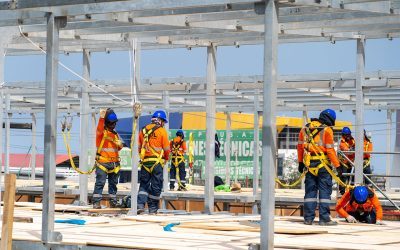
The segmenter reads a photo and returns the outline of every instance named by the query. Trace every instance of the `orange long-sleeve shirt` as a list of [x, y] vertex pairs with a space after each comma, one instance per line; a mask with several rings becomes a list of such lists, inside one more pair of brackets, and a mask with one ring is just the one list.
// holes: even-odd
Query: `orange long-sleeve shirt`
[[186, 153], [187, 149], [186, 141], [177, 136], [172, 140], [170, 141], [170, 145], [172, 156], [178, 155], [176, 156], [182, 156]]
[[[156, 129], [149, 138], [148, 146], [152, 148], [155, 152], [159, 153], [163, 150], [164, 151], [163, 158], [168, 161], [170, 152], [170, 147], [168, 138], [168, 134], [165, 128], [161, 127], [157, 129]], [[143, 131], [141, 130], [139, 134], [138, 148], [139, 152], [140, 153], [144, 140]], [[152, 150], [146, 150], [145, 154], [145, 158], [146, 157], [156, 156], [150, 151]], [[147, 131], [156, 125], [152, 123], [144, 127]]]
[[354, 212], [358, 210], [365, 211], [372, 211], [372, 209], [376, 209], [376, 219], [378, 220], [382, 220], [383, 215], [383, 211], [381, 205], [377, 196], [374, 192], [373, 196], [367, 199], [367, 201], [363, 204], [358, 204], [354, 201], [350, 202], [351, 200], [351, 194], [349, 190], [347, 190], [340, 200], [337, 203], [336, 207], [336, 211], [341, 217], [345, 218], [349, 216], [349, 212]]
[[[340, 142], [339, 149], [346, 154], [346, 155], [353, 163], [356, 155], [353, 153], [346, 153], [346, 151], [354, 151], [355, 147], [355, 141], [353, 137], [349, 137], [351, 138], [348, 140], [347, 140], [343, 137], [342, 137]], [[346, 160], [343, 161], [346, 163], [348, 163], [348, 161]]]
[[[306, 136], [307, 138], [306, 132], [304, 127], [299, 134], [297, 149], [298, 155], [298, 162], [303, 162], [304, 153], [306, 149], [311, 153], [317, 153], [321, 151], [326, 155], [335, 168], [341, 166], [337, 157], [336, 152], [334, 148], [333, 131], [331, 127], [325, 127], [314, 137], [314, 141], [318, 148], [318, 149], [314, 148], [314, 147], [311, 143], [307, 143]], [[316, 129], [323, 125], [318, 121], [312, 121], [309, 125], [310, 130]]]
[[102, 146], [99, 150], [101, 151], [96, 153], [101, 155], [101, 158], [97, 160], [101, 163], [110, 162], [118, 162], [119, 160], [119, 152], [122, 148], [122, 145], [116, 142], [120, 139], [119, 138], [118, 134], [114, 131], [109, 131], [104, 127], [105, 120], [104, 118], [100, 118], [98, 124], [96, 134], [96, 144], [97, 150], [98, 152], [102, 140], [105, 135], [106, 137]]
[[[364, 138], [364, 152], [372, 152], [373, 150], [373, 145], [372, 141], [369, 141]], [[369, 159], [371, 158], [371, 154], [367, 153], [364, 153], [364, 154], [363, 158], [365, 159]]]

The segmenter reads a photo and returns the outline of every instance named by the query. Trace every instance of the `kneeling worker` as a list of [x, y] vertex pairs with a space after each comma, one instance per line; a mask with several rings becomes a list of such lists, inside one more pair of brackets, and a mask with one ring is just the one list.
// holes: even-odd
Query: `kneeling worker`
[[382, 224], [383, 211], [381, 205], [377, 196], [372, 189], [365, 186], [358, 186], [351, 190], [347, 190], [340, 200], [338, 202], [336, 206], [336, 211], [341, 217], [345, 218], [347, 222], [352, 223], [362, 222], [363, 223], [383, 225]]

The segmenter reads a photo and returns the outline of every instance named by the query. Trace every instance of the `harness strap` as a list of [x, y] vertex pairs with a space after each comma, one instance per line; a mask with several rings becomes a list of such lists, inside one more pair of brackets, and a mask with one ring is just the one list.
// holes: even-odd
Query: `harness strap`
[[108, 169], [107, 168], [96, 161], [96, 165], [95, 166], [108, 174], [109, 174], [113, 173], [118, 174], [118, 173], [120, 170], [121, 166], [119, 165], [116, 167], [110, 170]]

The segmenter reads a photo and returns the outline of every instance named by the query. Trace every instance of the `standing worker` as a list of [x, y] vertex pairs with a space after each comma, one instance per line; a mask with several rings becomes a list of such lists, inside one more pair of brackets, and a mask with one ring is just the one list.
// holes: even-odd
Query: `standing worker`
[[[369, 153], [364, 153], [367, 152], [372, 152], [373, 150], [373, 144], [370, 138], [367, 134], [365, 128], [364, 131], [364, 146], [363, 151], [364, 149], [363, 162], [363, 173], [366, 174], [371, 174], [372, 172], [370, 164], [371, 158], [371, 154]], [[369, 183], [370, 185], [369, 181], [364, 178], [364, 183], [368, 185]], [[369, 178], [371, 177], [369, 176], [368, 176]]]
[[340, 166], [334, 147], [334, 142], [333, 131], [331, 127], [335, 125], [336, 115], [335, 110], [327, 109], [321, 112], [318, 119], [312, 119], [300, 132], [297, 146], [299, 169], [300, 172], [307, 171], [305, 178], [304, 214], [304, 224], [311, 226], [315, 218], [315, 212], [318, 202], [317, 197], [319, 194], [319, 225], [325, 226], [338, 224], [330, 218], [330, 204], [332, 189], [332, 177], [326, 168], [330, 168], [330, 164], [337, 168]]
[[101, 203], [103, 189], [108, 177], [108, 189], [110, 200], [110, 207], [114, 208], [118, 206], [117, 197], [117, 187], [119, 175], [120, 165], [119, 151], [123, 148], [123, 144], [119, 137], [118, 133], [115, 130], [116, 124], [118, 120], [115, 112], [111, 109], [100, 109], [100, 117], [97, 128], [96, 135], [96, 145], [97, 149], [96, 158], [96, 180], [93, 195], [93, 208], [97, 209], [101, 208], [100, 201]]
[[347, 190], [340, 200], [338, 202], [336, 206], [336, 211], [341, 217], [345, 218], [347, 222], [351, 223], [355, 223], [360, 222], [371, 224], [377, 224], [382, 225], [383, 211], [381, 205], [377, 196], [372, 189], [365, 186], [358, 186], [351, 190]]
[[186, 142], [184, 140], [184, 133], [181, 129], [176, 132], [176, 136], [170, 143], [171, 153], [171, 157], [170, 180], [170, 191], [174, 190], [175, 182], [177, 177], [178, 191], [186, 191], [186, 178], [185, 161], [184, 156], [187, 150]]
[[[349, 127], [344, 127], [342, 130], [342, 137], [340, 143], [339, 148], [353, 163], [354, 161], [355, 156], [354, 152], [345, 152], [348, 151], [354, 151], [355, 149], [355, 141], [353, 137], [352, 136], [351, 131]], [[341, 166], [337, 169], [339, 178], [345, 183], [352, 178], [349, 176], [343, 176], [343, 173], [351, 173], [352, 167], [351, 163], [346, 159], [341, 159], [340, 157], [340, 162]], [[342, 195], [345, 193], [345, 187], [341, 186], [339, 186], [339, 190]]]
[[142, 128], [139, 134], [139, 140], [138, 144], [141, 160], [140, 185], [138, 195], [138, 214], [143, 213], [145, 205], [147, 202], [150, 215], [151, 214], [156, 213], [159, 208], [159, 200], [163, 185], [163, 168], [165, 161], [168, 161], [169, 157], [170, 149], [167, 130], [164, 128], [164, 124], [168, 122], [166, 114], [163, 110], [157, 110], [152, 116], [151, 123]]

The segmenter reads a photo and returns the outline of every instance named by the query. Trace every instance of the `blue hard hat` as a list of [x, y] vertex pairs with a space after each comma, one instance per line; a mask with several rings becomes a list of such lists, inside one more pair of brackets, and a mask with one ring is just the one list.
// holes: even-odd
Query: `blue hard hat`
[[322, 111], [320, 115], [321, 116], [323, 114], [328, 115], [332, 120], [336, 120], [336, 112], [334, 110], [330, 109], [326, 109]]
[[106, 118], [105, 118], [107, 122], [114, 123], [112, 122], [116, 122], [118, 121], [117, 116], [114, 112], [109, 112], [111, 113], [107, 114]]
[[152, 116], [152, 118], [158, 118], [162, 119], [165, 123], [168, 123], [167, 116], [165, 112], [166, 111], [161, 110], [157, 110], [157, 112], [156, 110]]
[[351, 131], [349, 127], [343, 127], [342, 131], [342, 135], [351, 135]]
[[368, 197], [369, 192], [368, 191], [367, 187], [363, 186], [356, 186], [353, 191], [353, 195], [355, 200], [358, 204], [362, 204], [366, 202]]
[[184, 138], [184, 134], [183, 130], [179, 129], [178, 131], [177, 129], [176, 136], [180, 136], [180, 137]]

